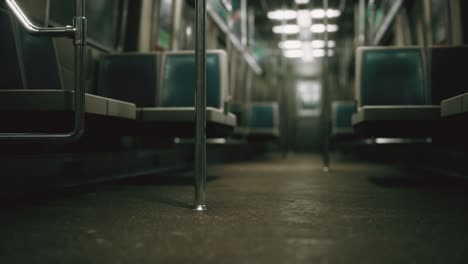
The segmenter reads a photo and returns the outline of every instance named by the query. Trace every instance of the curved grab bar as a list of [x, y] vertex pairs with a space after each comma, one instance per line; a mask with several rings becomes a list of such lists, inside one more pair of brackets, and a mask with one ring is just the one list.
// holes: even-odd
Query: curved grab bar
[[76, 29], [72, 26], [58, 27], [48, 28], [44, 28], [37, 26], [30, 21], [23, 11], [14, 0], [6, 0], [6, 3], [10, 10], [25, 29], [30, 33], [40, 35], [44, 35], [56, 37], [68, 36], [72, 38], [76, 31]]
[[61, 133], [57, 134], [47, 133], [0, 133], [0, 141], [10, 140], [15, 141], [32, 140], [60, 142], [70, 142], [78, 140], [84, 133], [85, 98], [84, 77], [84, 49], [86, 44], [87, 28], [87, 22], [85, 16], [85, 0], [76, 0], [76, 15], [73, 20], [74, 26], [59, 27], [51, 28], [45, 28], [39, 27], [33, 24], [14, 0], [5, 0], [10, 11], [14, 14], [16, 18], [27, 31], [35, 35], [54, 37], [69, 37], [73, 39], [75, 48], [75, 73], [74, 96], [74, 104], [75, 118], [74, 127], [72, 131], [68, 133]]

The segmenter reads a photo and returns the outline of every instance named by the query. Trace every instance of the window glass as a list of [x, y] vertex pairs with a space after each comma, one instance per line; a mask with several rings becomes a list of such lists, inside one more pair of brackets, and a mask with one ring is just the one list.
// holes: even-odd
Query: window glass
[[161, 0], [160, 5], [159, 14], [159, 18], [158, 22], [159, 22], [157, 41], [156, 45], [158, 50], [169, 50], [171, 47], [171, 38], [173, 30], [173, 0]]
[[319, 81], [298, 81], [296, 85], [296, 100], [297, 106], [298, 116], [316, 116], [320, 115], [321, 101], [321, 85]]

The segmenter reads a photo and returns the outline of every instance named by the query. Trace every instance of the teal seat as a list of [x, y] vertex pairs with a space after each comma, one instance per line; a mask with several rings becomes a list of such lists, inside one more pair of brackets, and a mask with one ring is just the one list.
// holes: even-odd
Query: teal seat
[[52, 38], [35, 36], [29, 33], [21, 27], [18, 27], [20, 48], [23, 59], [27, 89], [62, 89], [62, 83], [58, 59], [54, 42]]
[[0, 78], [0, 89], [24, 89], [25, 87], [22, 68], [19, 57], [19, 50], [16, 44], [17, 42], [16, 40], [17, 38], [14, 32], [14, 24], [11, 17], [7, 12], [0, 9], [0, 34], [1, 38], [0, 51], [0, 69], [1, 73]]
[[135, 104], [139, 107], [153, 107], [157, 106], [157, 92], [159, 65], [159, 60], [160, 54], [156, 53], [129, 53], [125, 54], [119, 54], [104, 56], [99, 63], [99, 71], [97, 91], [98, 95], [124, 101], [130, 102]]
[[[162, 80], [160, 100], [160, 107], [194, 107], [194, 100], [196, 80], [195, 71], [196, 70], [194, 52], [184, 51], [165, 52], [162, 59]], [[206, 58], [206, 90], [207, 106], [219, 109], [224, 109], [224, 99], [226, 98], [228, 89], [227, 64], [227, 55], [225, 51], [221, 50], [208, 50]]]
[[426, 88], [424, 80], [422, 54], [422, 48], [377, 48], [366, 47], [358, 49], [357, 57], [357, 72], [356, 76], [357, 80], [358, 98], [359, 107], [368, 106], [407, 105], [423, 105], [428, 102]]
[[275, 106], [275, 104], [266, 104], [258, 103], [256, 104], [252, 104], [251, 106], [250, 121], [250, 127], [253, 128], [258, 128], [265, 129], [274, 128], [276, 125]]
[[332, 103], [332, 134], [339, 133], [342, 131], [346, 131], [348, 130], [352, 131], [352, 116], [356, 111], [356, 103], [353, 101], [336, 101]]
[[353, 130], [359, 135], [369, 137], [403, 137], [407, 138], [420, 137], [431, 137], [440, 118], [440, 104], [431, 105], [429, 95], [424, 76], [423, 49], [416, 47], [406, 47], [402, 48], [390, 47], [363, 47], [358, 49], [356, 61], [356, 100], [358, 104], [358, 110], [352, 117]]
[[249, 108], [249, 137], [256, 137], [277, 138], [279, 135], [279, 110], [277, 102], [257, 102], [251, 104]]
[[35, 36], [29, 33], [16, 23], [15, 24], [7, 13], [0, 9], [0, 33], [2, 37], [2, 45], [0, 51], [2, 76], [0, 79], [0, 89], [62, 89], [62, 84], [58, 60], [56, 53], [54, 42], [51, 38]]

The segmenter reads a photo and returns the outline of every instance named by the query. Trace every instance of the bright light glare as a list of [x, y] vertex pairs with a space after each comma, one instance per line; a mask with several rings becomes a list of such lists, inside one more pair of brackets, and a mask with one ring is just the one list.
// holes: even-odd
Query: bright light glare
[[295, 34], [299, 33], [300, 29], [298, 25], [290, 24], [286, 24], [288, 25], [274, 26], [273, 28], [273, 32], [276, 34]]
[[[267, 15], [269, 19], [274, 20], [289, 20], [296, 19], [298, 16], [298, 12], [294, 10], [290, 9], [280, 9], [273, 11], [269, 11]], [[325, 17], [325, 13], [324, 9], [312, 9], [314, 10], [310, 10], [310, 14], [311, 18], [316, 19], [322, 19]], [[335, 18], [340, 16], [341, 12], [338, 10], [332, 9], [328, 9], [326, 13], [328, 18]]]
[[299, 10], [297, 13], [297, 24], [302, 28], [307, 28], [311, 26], [312, 22], [311, 14], [310, 13], [308, 10]]
[[284, 57], [289, 58], [298, 58], [302, 57], [303, 53], [302, 50], [298, 49], [296, 50], [284, 50], [283, 53]]
[[295, 3], [298, 4], [309, 4], [310, 2], [310, 0], [295, 0]]
[[[288, 58], [301, 58], [305, 56], [304, 51], [301, 49], [295, 49], [291, 50], [283, 50], [283, 55]], [[312, 55], [315, 59], [316, 58], [324, 57], [325, 53], [325, 50], [321, 49], [313, 49], [312, 51]], [[332, 50], [328, 50], [328, 56], [330, 57], [334, 55], [334, 51]]]
[[303, 42], [302, 45], [302, 49], [303, 55], [302, 60], [306, 62], [310, 62], [314, 60], [313, 49], [311, 43], [312, 42]]
[[[326, 47], [325, 46], [325, 42], [322, 40], [315, 40], [311, 42], [312, 46], [312, 48], [318, 49]], [[336, 45], [335, 41], [328, 41], [328, 46], [329, 48], [333, 48], [337, 46]]]
[[287, 41], [280, 42], [278, 46], [279, 46], [280, 49], [300, 49], [302, 46], [302, 42], [299, 40], [285, 40]]
[[[313, 56], [317, 58], [322, 57], [324, 57], [325, 53], [325, 50], [323, 49], [314, 49], [313, 52]], [[328, 50], [328, 56], [332, 56], [334, 55], [334, 51], [332, 50]]]
[[[301, 49], [303, 46], [304, 41], [296, 40], [287, 40], [279, 43], [278, 46], [281, 49]], [[320, 49], [325, 47], [324, 43], [326, 43], [322, 40], [315, 40], [310, 42], [312, 48], [316, 49]], [[332, 40], [331, 39], [328, 43], [328, 47], [331, 48], [335, 48], [336, 46], [336, 42]]]
[[277, 10], [268, 12], [267, 16], [268, 16], [269, 19], [274, 20], [287, 20], [296, 19], [297, 17], [297, 12], [294, 10], [289, 10], [283, 9], [285, 10]]
[[[325, 29], [325, 25], [323, 24], [315, 24], [310, 27], [312, 28], [310, 28], [313, 33], [324, 33]], [[333, 24], [329, 24], [327, 27], [327, 31], [330, 32], [334, 32], [338, 31], [338, 26]]]
[[[317, 19], [323, 19], [325, 16], [325, 10], [323, 9], [313, 9], [315, 10], [311, 10], [311, 14], [312, 18]], [[328, 18], [335, 18], [340, 16], [341, 14], [342, 13], [338, 10], [332, 9], [328, 9], [326, 13]]]

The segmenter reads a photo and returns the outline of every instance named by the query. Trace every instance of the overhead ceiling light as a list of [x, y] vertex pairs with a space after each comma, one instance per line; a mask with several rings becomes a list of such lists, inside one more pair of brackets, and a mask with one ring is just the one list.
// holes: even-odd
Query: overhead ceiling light
[[[313, 56], [317, 58], [322, 57], [324, 57], [325, 53], [325, 50], [323, 49], [314, 49], [313, 52]], [[332, 50], [328, 50], [328, 56], [332, 56], [334, 55], [334, 51]]]
[[[315, 40], [311, 42], [312, 48], [318, 49], [326, 47], [325, 46], [325, 41], [321, 40]], [[336, 47], [336, 42], [332, 40], [331, 40], [329, 41], [328, 42], [328, 48], [332, 48]]]
[[287, 40], [279, 43], [279, 48], [284, 49], [300, 49], [302, 46], [302, 42], [299, 40]]
[[[298, 15], [296, 10], [288, 9], [278, 9], [280, 10], [270, 11], [267, 13], [267, 17], [272, 20], [289, 20], [296, 19]], [[323, 9], [312, 9], [314, 10], [310, 10], [310, 14], [313, 19], [323, 19], [325, 16], [325, 10]], [[328, 18], [335, 18], [340, 16], [341, 14], [340, 10], [330, 9], [328, 9], [326, 13]]]
[[[313, 9], [315, 10], [311, 10], [311, 14], [312, 18], [317, 19], [323, 19], [325, 16], [325, 10], [323, 9]], [[341, 14], [340, 10], [330, 9], [328, 9], [326, 13], [327, 17], [330, 18], [335, 18], [340, 16]]]
[[[283, 56], [289, 58], [303, 58], [304, 56], [305, 55], [303, 50], [301, 49], [294, 49], [292, 50], [283, 50]], [[319, 58], [324, 57], [325, 53], [326, 52], [322, 49], [312, 49], [312, 56], [315, 58]], [[334, 55], [334, 51], [332, 50], [328, 50], [328, 56], [330, 57]]]
[[303, 54], [302, 50], [298, 49], [294, 49], [296, 50], [287, 50], [283, 51], [283, 53], [284, 57], [289, 58], [301, 58]]
[[294, 10], [290, 10], [285, 9], [281, 10], [269, 11], [267, 15], [269, 19], [274, 20], [287, 20], [296, 19], [297, 17], [297, 12]]
[[288, 25], [274, 26], [273, 28], [273, 32], [276, 34], [295, 34], [299, 33], [300, 29], [298, 25], [292, 24], [286, 24]]
[[[287, 40], [279, 43], [278, 46], [281, 49], [300, 49], [303, 47], [303, 43], [308, 43], [298, 40]], [[315, 40], [310, 42], [310, 44], [311, 48], [316, 49], [321, 49], [325, 47], [324, 43], [326, 43], [322, 40]], [[328, 47], [331, 48], [335, 48], [336, 46], [336, 42], [332, 40], [328, 41]]]
[[295, 3], [298, 4], [309, 4], [310, 2], [310, 0], [295, 0]]
[[[310, 27], [312, 28], [310, 28], [313, 33], [321, 33], [325, 32], [325, 25], [323, 24], [315, 24]], [[330, 32], [334, 32], [338, 31], [338, 26], [333, 24], [329, 24], [328, 26], [327, 24], [327, 31]]]

